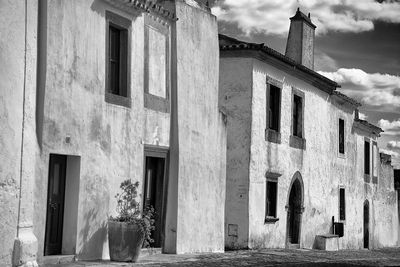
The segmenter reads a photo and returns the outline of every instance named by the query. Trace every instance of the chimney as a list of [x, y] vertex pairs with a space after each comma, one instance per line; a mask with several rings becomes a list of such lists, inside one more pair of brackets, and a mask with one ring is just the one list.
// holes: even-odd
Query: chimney
[[285, 55], [293, 60], [297, 63], [301, 64], [310, 69], [314, 70], [314, 46], [315, 30], [316, 26], [312, 23], [310, 17], [310, 12], [307, 17], [304, 13], [302, 13], [298, 7], [296, 14], [289, 19], [291, 20], [286, 49]]

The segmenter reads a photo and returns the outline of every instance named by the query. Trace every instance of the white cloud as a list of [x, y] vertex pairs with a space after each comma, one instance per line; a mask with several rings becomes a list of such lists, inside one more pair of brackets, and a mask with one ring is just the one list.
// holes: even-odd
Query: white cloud
[[392, 131], [400, 131], [400, 117], [399, 119], [391, 122], [385, 119], [383, 119], [379, 120], [378, 125], [380, 127], [385, 131], [387, 130]]
[[368, 117], [366, 114], [359, 112], [359, 118], [363, 120], [366, 120]]
[[279, 0], [221, 0], [212, 10], [219, 20], [238, 24], [239, 28], [246, 34], [253, 32], [261, 32], [271, 34], [286, 35], [289, 28], [289, 17], [293, 16], [298, 5], [304, 13], [311, 12], [311, 17], [313, 22], [317, 27], [317, 34], [325, 33], [329, 31], [352, 32], [356, 32], [369, 31], [374, 29], [374, 21], [382, 21], [396, 23], [400, 23], [400, 2], [396, 1], [386, 1], [379, 3], [373, 0], [300, 0], [299, 3], [295, 0], [289, 0], [285, 1]]
[[344, 91], [345, 93], [359, 101], [365, 105], [371, 106], [381, 111], [399, 111], [400, 105], [400, 77], [395, 75], [375, 73], [367, 73], [360, 69], [351, 69], [341, 68], [334, 72], [325, 72], [319, 71], [319, 73], [339, 83], [342, 87], [341, 91]]
[[390, 141], [387, 143], [387, 147], [391, 149], [400, 149], [400, 141]]

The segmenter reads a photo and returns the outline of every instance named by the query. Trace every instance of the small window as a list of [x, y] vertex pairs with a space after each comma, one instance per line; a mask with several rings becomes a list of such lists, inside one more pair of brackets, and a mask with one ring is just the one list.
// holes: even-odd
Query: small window
[[345, 142], [344, 125], [344, 121], [343, 119], [339, 119], [339, 149], [339, 153], [344, 154], [345, 152]]
[[127, 49], [128, 45], [127, 40], [127, 30], [116, 26], [110, 23], [109, 28], [109, 51], [108, 56], [109, 71], [108, 75], [109, 77], [108, 92], [113, 94], [122, 96], [127, 97]]
[[106, 79], [105, 88], [106, 86], [105, 100], [110, 103], [130, 107], [131, 105], [129, 88], [130, 84], [129, 77], [129, 56], [130, 58], [129, 39], [131, 23], [130, 20], [113, 13], [106, 11], [106, 65]]
[[365, 141], [364, 144], [364, 173], [367, 175], [371, 174], [370, 173], [370, 143], [369, 141]]
[[277, 217], [276, 206], [277, 208], [277, 182], [273, 181], [268, 181], [267, 179], [266, 186], [266, 217], [275, 218]]
[[268, 121], [269, 121], [268, 125], [269, 129], [279, 132], [280, 116], [280, 105], [281, 91], [279, 87], [273, 85], [269, 85], [269, 96], [268, 117]]
[[339, 219], [342, 221], [344, 221], [346, 217], [345, 214], [346, 213], [345, 208], [345, 188], [340, 188], [339, 191]]
[[298, 136], [296, 137], [302, 138], [303, 136], [303, 108], [302, 97], [301, 97], [298, 95], [294, 94], [293, 103], [293, 126], [293, 136]]

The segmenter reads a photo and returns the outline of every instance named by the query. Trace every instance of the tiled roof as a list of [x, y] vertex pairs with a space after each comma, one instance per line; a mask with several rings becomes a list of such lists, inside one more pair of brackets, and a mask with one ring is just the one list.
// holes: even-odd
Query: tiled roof
[[158, 4], [154, 3], [157, 1], [151, 0], [104, 0], [107, 2], [117, 7], [124, 8], [131, 8], [138, 9], [142, 10], [146, 12], [153, 13], [170, 20], [178, 20], [176, 17], [175, 13], [172, 12], [166, 9], [162, 6]]
[[219, 42], [221, 51], [258, 51], [264, 53], [277, 59], [291, 67], [311, 76], [326, 84], [334, 89], [329, 91], [331, 94], [335, 89], [341, 87], [337, 83], [318, 73], [296, 62], [290, 58], [282, 54], [267, 46], [263, 43], [259, 44], [246, 42], [238, 40], [228, 36], [219, 33]]
[[334, 95], [347, 102], [353, 105], [353, 106], [360, 107], [361, 105], [362, 104], [344, 94], [338, 91], [333, 91], [333, 95]]
[[354, 120], [356, 124], [357, 123], [358, 123], [371, 130], [373, 133], [378, 135], [378, 137], [380, 133], [384, 131], [381, 128], [370, 123], [368, 121], [357, 118]]

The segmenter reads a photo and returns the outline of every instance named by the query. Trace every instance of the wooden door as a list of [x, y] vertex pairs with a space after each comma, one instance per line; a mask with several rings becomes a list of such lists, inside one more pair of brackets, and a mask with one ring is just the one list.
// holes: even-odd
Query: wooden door
[[61, 254], [63, 225], [64, 209], [65, 182], [66, 172], [66, 156], [62, 155], [50, 155], [48, 186], [47, 205], [46, 227], [45, 240], [45, 255], [54, 255]]
[[150, 245], [153, 247], [162, 247], [163, 224], [163, 220], [164, 196], [164, 187], [165, 165], [165, 158], [155, 157], [146, 157], [145, 188], [145, 204], [150, 205], [154, 208], [155, 212], [155, 225], [154, 223], [155, 228], [152, 232], [151, 236], [154, 241], [154, 243]]
[[364, 203], [364, 221], [363, 225], [364, 231], [364, 239], [363, 237], [364, 248], [369, 248], [369, 203], [367, 199]]

